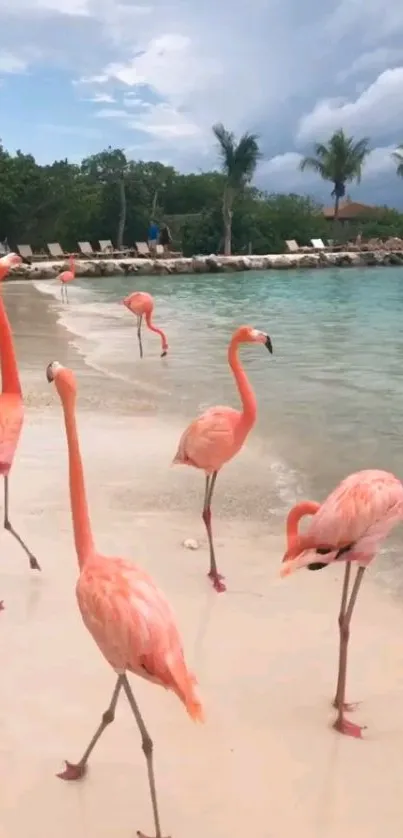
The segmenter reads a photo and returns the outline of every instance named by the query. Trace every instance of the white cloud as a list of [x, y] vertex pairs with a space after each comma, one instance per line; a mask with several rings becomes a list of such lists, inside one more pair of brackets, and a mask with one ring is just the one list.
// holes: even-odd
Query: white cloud
[[333, 131], [342, 128], [347, 132], [357, 136], [382, 137], [390, 136], [393, 131], [402, 133], [403, 117], [403, 67], [385, 70], [355, 101], [327, 99], [318, 102], [312, 111], [301, 118], [299, 122], [297, 136], [299, 141], [320, 140], [330, 135]]
[[25, 72], [27, 68], [28, 64], [28, 60], [8, 52], [2, 51], [0, 53], [0, 74], [17, 74]]
[[116, 102], [115, 98], [109, 94], [105, 92], [104, 93], [100, 92], [101, 93], [95, 93], [92, 97], [87, 100], [88, 101], [95, 103], [107, 103], [111, 104]]
[[391, 48], [383, 46], [363, 53], [353, 61], [349, 68], [341, 71], [336, 75], [339, 81], [344, 81], [350, 77], [362, 73], [379, 70], [385, 67], [390, 67], [396, 64], [399, 64], [403, 56], [403, 49]]
[[163, 141], [168, 142], [174, 142], [179, 138], [190, 140], [196, 140], [200, 138], [202, 132], [198, 125], [186, 116], [166, 103], [161, 103], [150, 107], [136, 118], [129, 121], [129, 126], [135, 129], [159, 138]]
[[120, 109], [109, 108], [101, 109], [95, 113], [95, 118], [112, 119], [126, 119], [129, 115], [126, 110]]

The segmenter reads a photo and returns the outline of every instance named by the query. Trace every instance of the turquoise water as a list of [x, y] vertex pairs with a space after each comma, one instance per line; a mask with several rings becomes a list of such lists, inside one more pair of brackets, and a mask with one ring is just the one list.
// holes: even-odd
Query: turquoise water
[[[321, 500], [341, 477], [352, 471], [369, 467], [390, 469], [403, 478], [403, 444], [400, 424], [403, 411], [403, 269], [391, 269], [248, 272], [234, 275], [84, 279], [69, 286], [70, 304], [63, 309], [62, 321], [73, 333], [88, 362], [112, 375], [117, 375], [136, 386], [143, 405], [154, 411], [189, 418], [207, 406], [218, 403], [237, 405], [238, 400], [226, 358], [227, 344], [235, 327], [246, 322], [271, 334], [274, 350], [273, 357], [261, 346], [244, 346], [240, 355], [255, 389], [259, 407], [259, 421], [248, 444], [261, 446], [261, 469], [267, 468], [270, 493], [277, 495], [280, 509], [304, 494]], [[135, 318], [117, 302], [132, 290], [146, 290], [155, 296], [155, 323], [165, 329], [171, 347], [167, 360], [160, 361], [158, 337], [147, 333], [144, 338], [145, 358], [139, 362]], [[40, 283], [41, 289], [60, 294], [56, 283]]]

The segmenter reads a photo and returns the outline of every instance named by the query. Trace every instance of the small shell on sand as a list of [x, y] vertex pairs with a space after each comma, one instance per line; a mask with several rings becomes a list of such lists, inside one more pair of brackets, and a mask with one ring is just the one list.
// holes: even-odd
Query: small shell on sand
[[182, 546], [190, 550], [196, 550], [199, 548], [199, 544], [196, 540], [191, 538], [187, 538], [182, 542]]

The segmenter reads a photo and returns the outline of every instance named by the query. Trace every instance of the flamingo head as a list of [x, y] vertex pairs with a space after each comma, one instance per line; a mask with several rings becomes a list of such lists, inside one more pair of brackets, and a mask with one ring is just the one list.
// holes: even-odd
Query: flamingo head
[[71, 396], [75, 396], [77, 388], [74, 374], [70, 369], [65, 367], [56, 361], [53, 361], [48, 364], [46, 368], [46, 377], [48, 382], [50, 383], [54, 382], [59, 394], [61, 398]]
[[264, 344], [270, 353], [273, 354], [273, 348], [270, 336], [266, 333], [249, 326], [240, 326], [234, 334], [233, 339], [238, 343], [259, 343]]

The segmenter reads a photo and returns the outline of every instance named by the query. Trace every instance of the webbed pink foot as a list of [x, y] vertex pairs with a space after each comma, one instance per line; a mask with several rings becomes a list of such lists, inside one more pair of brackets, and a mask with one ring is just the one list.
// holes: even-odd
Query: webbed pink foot
[[208, 572], [208, 576], [212, 581], [214, 589], [218, 592], [223, 592], [227, 590], [225, 585], [223, 581], [225, 578], [224, 576], [218, 573], [214, 573], [213, 571]]
[[340, 719], [338, 718], [333, 725], [336, 730], [342, 734], [350, 736], [354, 738], [362, 738], [362, 731], [366, 729], [366, 726], [361, 726], [351, 722], [346, 719]]
[[73, 781], [81, 779], [85, 776], [87, 769], [86, 765], [75, 764], [65, 761], [66, 767], [64, 771], [57, 774], [58, 777], [64, 780]]

